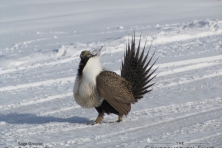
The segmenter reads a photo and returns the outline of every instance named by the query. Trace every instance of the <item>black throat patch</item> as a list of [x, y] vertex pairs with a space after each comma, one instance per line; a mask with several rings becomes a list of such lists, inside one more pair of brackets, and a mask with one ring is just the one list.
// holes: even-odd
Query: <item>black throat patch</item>
[[86, 64], [89, 59], [90, 58], [85, 58], [87, 59], [81, 59], [80, 63], [79, 64], [78, 73], [78, 77], [81, 77], [83, 72], [83, 70]]

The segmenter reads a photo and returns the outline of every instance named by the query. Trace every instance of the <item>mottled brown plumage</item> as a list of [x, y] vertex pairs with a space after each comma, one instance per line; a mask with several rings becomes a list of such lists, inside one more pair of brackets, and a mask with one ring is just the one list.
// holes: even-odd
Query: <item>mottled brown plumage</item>
[[132, 87], [129, 82], [120, 76], [113, 72], [109, 71], [102, 71], [97, 77], [97, 87], [99, 95], [105, 99], [109, 104], [121, 114], [127, 115], [131, 108], [129, 105], [129, 103], [133, 103], [135, 102], [134, 97], [132, 93]]

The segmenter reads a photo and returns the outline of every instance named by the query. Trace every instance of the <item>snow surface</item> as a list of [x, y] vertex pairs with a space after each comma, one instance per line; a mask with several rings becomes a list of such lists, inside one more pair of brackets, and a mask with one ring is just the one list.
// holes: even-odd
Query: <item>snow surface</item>
[[[1, 0], [0, 13], [0, 147], [40, 147], [51, 147], [55, 148], [68, 147], [122, 147], [143, 148], [152, 146], [195, 146], [200, 145], [211, 146], [215, 148], [222, 148], [222, 25], [222, 0], [216, 0], [154, 0], [124, 0], [120, 1], [114, 0], [43, 0], [33, 1], [27, 0], [15, 1]], [[142, 31], [142, 45], [147, 40], [147, 47], [152, 41], [151, 54], [156, 50], [155, 58], [160, 57], [155, 67], [159, 67], [152, 92], [148, 94], [141, 100], [132, 106], [132, 110], [122, 123], [109, 124], [109, 122], [117, 120], [117, 115], [106, 115], [103, 123], [98, 125], [89, 125], [97, 116], [95, 109], [83, 109], [74, 101], [72, 92], [79, 61], [79, 55], [82, 50], [104, 47], [101, 57], [104, 67], [118, 73], [121, 65], [126, 43], [131, 37], [135, 30], [137, 42]], [[34, 143], [43, 145], [37, 146]]]

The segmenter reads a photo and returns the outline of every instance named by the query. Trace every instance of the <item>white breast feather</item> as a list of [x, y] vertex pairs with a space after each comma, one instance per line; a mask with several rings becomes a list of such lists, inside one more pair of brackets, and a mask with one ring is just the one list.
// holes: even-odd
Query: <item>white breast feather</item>
[[85, 78], [89, 79], [87, 80], [94, 83], [92, 84], [96, 84], [96, 78], [99, 73], [101, 73], [102, 69], [103, 71], [102, 65], [100, 61], [100, 60], [99, 56], [95, 56], [95, 57], [90, 58], [85, 66], [83, 70], [83, 74], [84, 78]]
[[99, 56], [97, 56], [89, 59], [83, 70], [83, 73], [81, 78], [79, 79], [77, 76], [74, 86], [74, 97], [77, 103], [81, 106], [87, 108], [97, 107], [100, 105], [102, 100], [101, 99], [98, 95], [98, 93], [96, 87], [96, 77], [101, 73], [103, 69], [100, 60]]

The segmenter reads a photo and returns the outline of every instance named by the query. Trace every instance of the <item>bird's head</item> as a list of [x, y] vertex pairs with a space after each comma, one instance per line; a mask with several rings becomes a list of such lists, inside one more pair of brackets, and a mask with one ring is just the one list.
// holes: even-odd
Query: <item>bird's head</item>
[[94, 55], [89, 51], [85, 50], [87, 51], [82, 51], [80, 55], [81, 60], [87, 60], [92, 57], [94, 56], [96, 55]]

